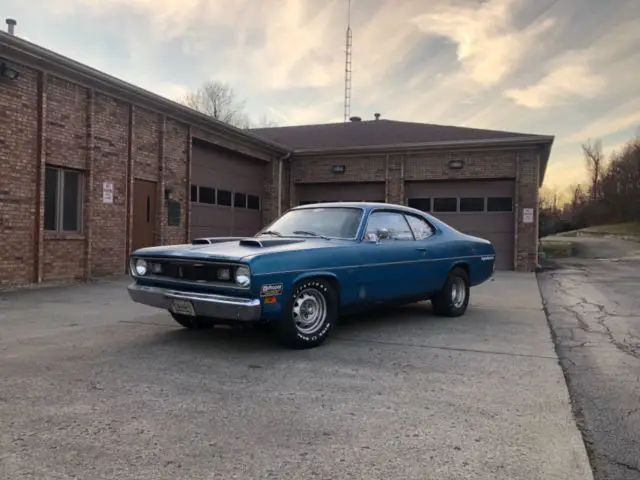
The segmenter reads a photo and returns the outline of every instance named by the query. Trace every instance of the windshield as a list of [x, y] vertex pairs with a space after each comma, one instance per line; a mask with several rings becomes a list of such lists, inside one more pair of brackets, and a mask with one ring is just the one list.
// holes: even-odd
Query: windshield
[[364, 213], [362, 209], [345, 207], [320, 207], [318, 208], [309, 208], [289, 211], [262, 231], [259, 235], [290, 236], [313, 236], [337, 238], [352, 239], [356, 237]]

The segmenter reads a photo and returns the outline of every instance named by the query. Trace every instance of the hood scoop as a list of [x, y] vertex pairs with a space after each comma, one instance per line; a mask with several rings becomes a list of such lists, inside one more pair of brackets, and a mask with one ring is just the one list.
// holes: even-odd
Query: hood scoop
[[263, 248], [280, 246], [294, 244], [306, 241], [302, 239], [282, 238], [270, 238], [266, 237], [264, 238], [244, 238], [239, 241], [240, 246]]
[[223, 243], [226, 242], [242, 240], [245, 237], [200, 237], [202, 238], [197, 238], [192, 241], [192, 245], [203, 245]]
[[258, 247], [261, 248], [264, 246], [262, 242], [261, 241], [257, 239], [252, 239], [246, 238], [240, 240], [239, 243], [240, 246], [254, 247]]

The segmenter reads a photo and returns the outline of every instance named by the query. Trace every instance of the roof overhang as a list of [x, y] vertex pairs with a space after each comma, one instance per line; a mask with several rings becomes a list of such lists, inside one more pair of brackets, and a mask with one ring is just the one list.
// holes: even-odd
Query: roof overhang
[[551, 149], [555, 137], [543, 135], [528, 135], [528, 136], [493, 139], [446, 141], [411, 143], [342, 147], [295, 149], [292, 154], [297, 157], [309, 157], [335, 155], [389, 154], [448, 149], [452, 150], [499, 148], [507, 149], [528, 148], [539, 148], [540, 157], [539, 186], [543, 184]]
[[74, 81], [85, 86], [99, 90], [125, 101], [138, 103], [142, 106], [166, 115], [189, 125], [210, 131], [220, 132], [230, 139], [278, 155], [289, 153], [289, 148], [196, 111], [181, 104], [124, 81], [11, 34], [0, 31], [0, 57]]

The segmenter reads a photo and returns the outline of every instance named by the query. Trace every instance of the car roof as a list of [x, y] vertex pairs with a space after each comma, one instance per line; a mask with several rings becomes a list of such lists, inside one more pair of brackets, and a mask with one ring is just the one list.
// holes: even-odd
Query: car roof
[[294, 207], [292, 210], [295, 210], [309, 208], [359, 208], [367, 210], [383, 208], [381, 209], [389, 209], [400, 210], [409, 213], [415, 213], [424, 216], [426, 212], [409, 207], [405, 205], [380, 202], [320, 202], [322, 203], [307, 204]]

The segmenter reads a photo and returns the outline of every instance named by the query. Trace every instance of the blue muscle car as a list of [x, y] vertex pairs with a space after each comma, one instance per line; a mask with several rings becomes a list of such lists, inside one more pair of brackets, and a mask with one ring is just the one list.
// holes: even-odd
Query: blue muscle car
[[382, 304], [402, 304], [430, 299], [436, 314], [454, 317], [463, 315], [469, 302], [470, 288], [486, 281], [493, 275], [495, 267], [495, 249], [489, 241], [461, 233], [430, 215], [406, 206], [382, 203], [342, 202], [306, 205], [292, 208], [254, 236], [246, 238], [227, 237], [199, 238], [188, 244], [144, 248], [133, 252], [130, 258], [130, 272], [134, 282], [127, 288], [131, 298], [136, 302], [167, 310], [180, 325], [190, 329], [204, 329], [221, 322], [254, 322], [271, 324], [279, 339], [290, 348], [308, 348], [320, 345], [327, 337], [341, 314], [375, 308]]

